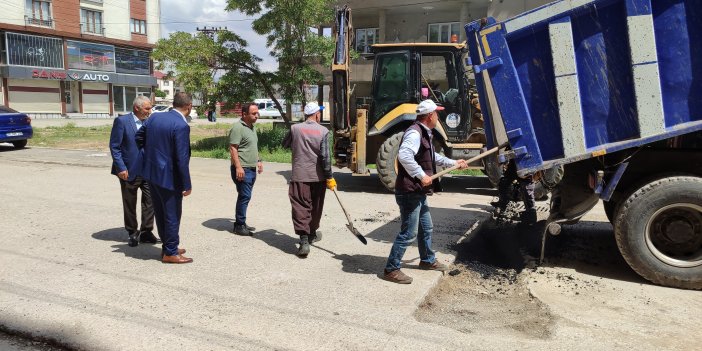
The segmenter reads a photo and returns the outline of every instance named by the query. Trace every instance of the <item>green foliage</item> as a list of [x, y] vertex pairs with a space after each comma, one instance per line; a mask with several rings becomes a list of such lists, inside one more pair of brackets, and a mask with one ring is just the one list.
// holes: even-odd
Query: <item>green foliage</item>
[[165, 98], [167, 95], [167, 93], [159, 89], [155, 89], [155, 96], [161, 98]]

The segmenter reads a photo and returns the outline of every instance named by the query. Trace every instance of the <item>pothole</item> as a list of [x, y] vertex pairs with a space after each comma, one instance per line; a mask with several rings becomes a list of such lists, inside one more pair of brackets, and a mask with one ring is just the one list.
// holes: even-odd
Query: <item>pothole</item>
[[490, 221], [482, 226], [480, 230], [456, 245], [457, 259], [451, 270], [427, 296], [415, 314], [417, 320], [427, 323], [434, 323], [466, 333], [514, 333], [528, 337], [542, 339], [549, 338], [555, 323], [555, 318], [546, 306], [537, 299], [530, 295], [528, 288], [529, 274], [521, 274], [525, 267], [533, 267], [532, 256], [526, 248], [530, 248], [533, 236], [529, 231], [516, 226]]

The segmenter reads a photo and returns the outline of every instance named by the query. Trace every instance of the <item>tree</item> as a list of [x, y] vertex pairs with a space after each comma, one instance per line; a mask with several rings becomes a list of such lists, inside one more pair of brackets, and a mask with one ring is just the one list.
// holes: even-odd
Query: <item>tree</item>
[[288, 101], [305, 101], [304, 87], [308, 84], [318, 84], [324, 76], [313, 68], [313, 64], [321, 62], [328, 66], [332, 56], [333, 44], [330, 38], [318, 36], [312, 29], [325, 23], [330, 23], [333, 18], [333, 0], [263, 0], [228, 0], [227, 11], [238, 10], [250, 16], [260, 15], [251, 25], [256, 32], [266, 36], [268, 45], [279, 64], [278, 70], [273, 72], [262, 71], [259, 66], [261, 59], [247, 51], [247, 42], [231, 31], [219, 31], [215, 37], [209, 37], [201, 33], [194, 35], [182, 32], [172, 33], [169, 38], [159, 40], [153, 53], [154, 60], [160, 62], [159, 69], [163, 69], [164, 63], [171, 63], [175, 69], [168, 74], [175, 74], [187, 91], [201, 91], [205, 102], [218, 101], [237, 102], [248, 101], [262, 92], [273, 101], [288, 126], [291, 120], [277, 99], [278, 94]]
[[163, 91], [159, 89], [155, 89], [155, 96], [159, 98], [165, 98], [167, 96], [167, 92]]
[[332, 56], [333, 48], [333, 42], [328, 38], [319, 36], [311, 30], [323, 24], [331, 23], [334, 15], [334, 0], [228, 0], [227, 10], [237, 10], [249, 16], [260, 16], [252, 22], [252, 27], [258, 34], [266, 35], [268, 48], [271, 48], [271, 55], [277, 59], [279, 66], [275, 82], [280, 87], [280, 91], [284, 98], [290, 101], [300, 101], [305, 103], [304, 85], [311, 83], [315, 84], [321, 81], [324, 76], [312, 67], [315, 59], [322, 58], [322, 64], [329, 64]]

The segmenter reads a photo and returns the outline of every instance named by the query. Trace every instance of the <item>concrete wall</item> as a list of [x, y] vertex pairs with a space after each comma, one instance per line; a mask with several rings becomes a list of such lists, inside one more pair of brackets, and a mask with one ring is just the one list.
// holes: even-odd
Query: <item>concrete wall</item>
[[109, 113], [110, 106], [109, 105], [108, 84], [104, 83], [84, 83], [82, 85], [82, 90], [83, 113]]
[[495, 18], [499, 21], [501, 21], [543, 5], [551, 2], [554, 0], [505, 0], [501, 1], [492, 1], [488, 10], [488, 15]]
[[160, 37], [160, 5], [159, 7], [160, 0], [146, 0], [146, 15], [147, 29], [148, 43], [155, 44]]
[[4, 23], [16, 25], [25, 25], [24, 19], [25, 13], [25, 0], [2, 0], [0, 3], [0, 15], [3, 19], [1, 21]]
[[[60, 91], [59, 81], [28, 80], [10, 79], [8, 82], [10, 107], [16, 110], [27, 113], [35, 112], [36, 113], [61, 113], [61, 108]], [[24, 91], [28, 88], [51, 89], [56, 92], [22, 91], [18, 91], [20, 86]], [[14, 91], [13, 92], [13, 87], [17, 87]]]

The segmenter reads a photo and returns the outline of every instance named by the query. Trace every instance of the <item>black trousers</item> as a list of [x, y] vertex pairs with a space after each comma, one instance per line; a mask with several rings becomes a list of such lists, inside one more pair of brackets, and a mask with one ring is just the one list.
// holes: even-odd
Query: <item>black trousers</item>
[[130, 233], [137, 232], [138, 225], [136, 212], [137, 198], [137, 192], [141, 188], [141, 232], [152, 231], [154, 224], [154, 212], [149, 184], [140, 177], [136, 177], [134, 181], [129, 182], [120, 179], [125, 229]]
[[323, 209], [326, 191], [326, 184], [324, 180], [321, 182], [290, 182], [289, 189], [289, 194], [292, 210], [292, 219], [295, 233], [299, 235], [307, 235], [314, 234], [319, 227]]

